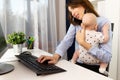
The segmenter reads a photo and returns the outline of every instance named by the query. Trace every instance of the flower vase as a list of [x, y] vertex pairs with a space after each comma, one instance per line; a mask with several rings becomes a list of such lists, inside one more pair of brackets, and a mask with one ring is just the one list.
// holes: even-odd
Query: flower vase
[[15, 44], [17, 45], [13, 45], [14, 52], [17, 53], [22, 53], [22, 50], [23, 44]]

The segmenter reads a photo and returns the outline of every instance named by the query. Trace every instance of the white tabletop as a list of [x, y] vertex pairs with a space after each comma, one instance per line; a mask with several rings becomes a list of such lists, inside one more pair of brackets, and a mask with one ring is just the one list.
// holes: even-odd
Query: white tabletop
[[[14, 58], [14, 60], [11, 59], [11, 61], [9, 60], [7, 61], [7, 60], [2, 58], [3, 60], [0, 61], [3, 62], [1, 61], [6, 60], [7, 62], [8, 63], [13, 64], [15, 66], [15, 70], [7, 74], [1, 75], [0, 76], [0, 80], [114, 80], [110, 78], [109, 78], [94, 72], [82, 67], [75, 64], [69, 62], [65, 60], [60, 60], [56, 65], [68, 71], [60, 73], [59, 73], [48, 75], [40, 76], [42, 75], [38, 76], [35, 73], [25, 66], [17, 61], [17, 58]], [[48, 55], [52, 55], [48, 53], [38, 49], [36, 49], [31, 51], [34, 55], [39, 56], [42, 54]], [[10, 56], [13, 57], [15, 56]]]

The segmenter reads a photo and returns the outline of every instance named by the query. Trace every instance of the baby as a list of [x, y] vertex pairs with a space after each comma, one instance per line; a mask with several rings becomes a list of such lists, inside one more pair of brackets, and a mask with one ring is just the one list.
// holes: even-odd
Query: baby
[[[85, 27], [85, 38], [87, 39], [85, 39], [87, 43], [91, 44], [93, 46], [99, 47], [97, 46], [101, 43], [105, 43], [108, 39], [104, 37], [102, 33], [100, 32], [95, 31], [97, 30], [97, 17], [92, 13], [87, 13], [83, 16], [82, 20], [81, 27]], [[102, 62], [94, 56], [88, 53], [86, 52], [88, 52], [85, 48], [80, 45], [79, 44], [79, 48], [78, 52], [74, 53], [73, 58], [72, 56], [71, 62], [76, 63], [77, 59], [78, 59], [84, 63], [87, 64], [92, 64], [90, 65], [94, 64], [92, 65], [96, 64], [100, 64], [99, 72], [103, 74], [108, 75], [107, 71], [106, 70], [108, 64], [103, 62]]]

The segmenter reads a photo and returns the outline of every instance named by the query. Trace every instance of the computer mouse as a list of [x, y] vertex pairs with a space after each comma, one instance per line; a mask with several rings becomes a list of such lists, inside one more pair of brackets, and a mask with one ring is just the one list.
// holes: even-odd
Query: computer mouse
[[27, 51], [25, 51], [20, 54], [27, 54], [31, 55], [31, 52]]

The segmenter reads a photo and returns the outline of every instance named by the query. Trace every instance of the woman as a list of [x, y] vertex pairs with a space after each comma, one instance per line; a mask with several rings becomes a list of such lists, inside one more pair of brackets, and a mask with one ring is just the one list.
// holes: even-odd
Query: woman
[[[87, 54], [90, 54], [96, 57], [100, 60], [106, 63], [109, 63], [111, 59], [111, 35], [110, 22], [105, 18], [101, 17], [100, 18], [98, 14], [94, 9], [94, 8], [91, 3], [87, 0], [71, 0], [68, 4], [69, 15], [71, 24], [67, 33], [64, 38], [61, 42], [56, 49], [55, 54], [52, 56], [44, 56], [46, 55], [41, 56], [38, 58], [38, 62], [42, 63], [47, 60], [49, 60], [48, 64], [54, 64], [58, 62], [61, 57], [63, 57], [64, 54], [67, 50], [72, 44], [74, 39], [74, 37], [76, 37], [76, 41], [81, 45], [88, 50], [89, 53]], [[90, 12], [96, 15], [97, 16], [97, 20], [98, 26], [97, 31], [102, 32], [104, 36], [104, 34], [109, 34], [109, 36], [105, 36], [105, 37], [109, 37], [109, 41], [106, 42], [108, 43], [100, 44], [100, 48], [94, 47], [96, 46], [91, 46], [89, 43], [85, 42], [85, 38], [84, 33], [85, 30], [82, 29], [84, 31], [80, 31], [81, 29], [81, 27], [80, 26], [82, 18], [85, 13], [86, 13]], [[78, 61], [77, 64], [78, 64], [85, 67], [90, 69], [99, 73], [98, 68], [99, 70], [99, 65], [87, 65], [83, 63], [80, 61]]]

